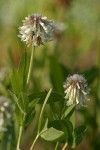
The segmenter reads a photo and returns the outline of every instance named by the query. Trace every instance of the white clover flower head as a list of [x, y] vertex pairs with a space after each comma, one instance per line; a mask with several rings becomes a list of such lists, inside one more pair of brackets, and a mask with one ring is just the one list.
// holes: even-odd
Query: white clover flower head
[[7, 121], [11, 118], [11, 111], [10, 100], [2, 96], [0, 96], [0, 131], [6, 131], [6, 130], [5, 126], [4, 126]]
[[86, 106], [85, 102], [89, 100], [88, 97], [90, 90], [87, 86], [87, 82], [85, 78], [81, 75], [77, 74], [73, 74], [75, 75], [72, 75], [67, 78], [65, 84], [64, 82], [64, 87], [65, 91], [64, 91], [66, 95], [65, 94], [65, 99], [69, 100], [67, 102], [67, 104], [68, 106], [73, 104], [77, 104], [76, 105], [78, 109], [80, 106]]
[[21, 34], [17, 35], [22, 39], [20, 40], [25, 41], [28, 46], [38, 46], [45, 43], [46, 42], [51, 41], [53, 37], [54, 23], [52, 20], [48, 20], [47, 17], [43, 16], [40, 14], [33, 14], [31, 15], [27, 17], [26, 16], [24, 21], [23, 19], [23, 27], [22, 25], [19, 29], [19, 33]]

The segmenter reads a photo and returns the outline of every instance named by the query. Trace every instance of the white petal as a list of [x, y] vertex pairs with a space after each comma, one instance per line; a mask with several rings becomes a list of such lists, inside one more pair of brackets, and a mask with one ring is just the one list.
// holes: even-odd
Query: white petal
[[68, 86], [70, 87], [67, 89], [67, 93], [69, 96], [70, 91], [71, 93], [72, 86]]
[[79, 83], [75, 84], [77, 85], [78, 89], [80, 89]]
[[88, 93], [83, 90], [81, 90], [84, 95], [88, 95], [86, 94]]
[[73, 88], [73, 96], [75, 100], [76, 97], [76, 88]]
[[70, 99], [71, 100], [67, 101], [67, 106], [74, 104], [72, 103], [74, 102]]
[[26, 34], [30, 33], [31, 29], [29, 28], [28, 27], [25, 31]]

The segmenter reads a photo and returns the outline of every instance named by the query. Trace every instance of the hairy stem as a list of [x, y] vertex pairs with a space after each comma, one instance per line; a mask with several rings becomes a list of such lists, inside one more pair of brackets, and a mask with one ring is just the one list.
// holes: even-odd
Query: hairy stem
[[43, 114], [45, 106], [49, 98], [52, 91], [52, 89], [50, 89], [49, 92], [48, 92], [43, 104], [40, 114], [38, 126], [38, 135], [40, 131], [39, 131], [41, 126]]
[[28, 84], [30, 79], [32, 67], [33, 61], [33, 59], [35, 48], [34, 46], [32, 49], [30, 62], [28, 74], [27, 79], [27, 84]]
[[57, 150], [59, 145], [59, 142], [57, 142], [55, 146], [55, 149], [53, 150]]
[[23, 115], [23, 120], [19, 128], [19, 132], [17, 144], [16, 150], [20, 150], [20, 146], [21, 140], [23, 129], [24, 125], [23, 127], [24, 123], [25, 120], [26, 114]]
[[68, 144], [66, 143], [65, 143], [62, 149], [62, 150], [66, 150], [64, 149], [66, 148]]
[[40, 135], [37, 135], [34, 140], [30, 149], [31, 150], [32, 150], [39, 136]]
[[22, 124], [21, 126], [20, 124], [19, 133], [18, 140], [16, 150], [20, 150], [20, 145], [21, 139], [23, 128]]

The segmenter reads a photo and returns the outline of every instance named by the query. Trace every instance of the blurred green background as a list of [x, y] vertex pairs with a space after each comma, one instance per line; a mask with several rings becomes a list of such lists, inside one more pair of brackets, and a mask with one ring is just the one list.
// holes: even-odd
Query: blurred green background
[[[78, 115], [77, 120], [78, 121], [84, 120], [87, 124], [88, 128], [87, 132], [83, 141], [76, 149], [95, 150], [99, 149], [100, 145], [100, 1], [98, 0], [48, 0], [50, 1], [42, 0], [16, 0], [18, 1], [12, 0], [0, 0], [0, 66], [1, 68], [6, 66], [10, 67], [14, 66], [18, 66], [21, 56], [22, 52], [26, 49], [30, 56], [31, 49], [26, 47], [25, 43], [21, 42], [17, 35], [19, 34], [18, 28], [22, 25], [22, 21], [27, 15], [35, 13], [39, 13], [45, 16], [58, 22], [62, 22], [64, 25], [64, 29], [58, 25], [62, 32], [56, 32], [55, 37], [53, 41], [37, 48], [35, 52], [34, 64], [33, 73], [34, 78], [32, 80], [30, 86], [30, 90], [35, 91], [48, 90], [52, 85], [53, 90], [63, 94], [63, 83], [66, 79], [67, 75], [75, 73], [83, 74], [87, 79], [88, 84], [91, 89], [90, 94], [90, 98], [91, 100], [87, 109], [82, 109]], [[5, 92], [0, 91], [0, 95], [5, 95]], [[42, 142], [39, 142], [40, 147]]]

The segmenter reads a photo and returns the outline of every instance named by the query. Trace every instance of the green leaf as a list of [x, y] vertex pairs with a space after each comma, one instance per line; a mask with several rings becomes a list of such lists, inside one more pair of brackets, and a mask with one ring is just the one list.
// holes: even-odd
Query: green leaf
[[16, 95], [18, 95], [22, 92], [20, 91], [23, 91], [23, 83], [19, 74], [16, 69], [13, 69], [11, 78], [12, 86], [13, 90]]
[[63, 134], [62, 138], [59, 139], [59, 141], [68, 141], [68, 138], [72, 135], [73, 129], [72, 123], [70, 121], [60, 120], [55, 120], [51, 122], [49, 122], [48, 126], [49, 128], [52, 127], [56, 129], [64, 132], [64, 136]]
[[[45, 92], [41, 92], [33, 93], [28, 96], [30, 101], [30, 102], [34, 99], [39, 99], [39, 103], [43, 104], [41, 103], [43, 103], [45, 98], [47, 94], [47, 91], [43, 91]], [[63, 103], [65, 101], [64, 97], [60, 94], [55, 92], [52, 92], [47, 103], [49, 103], [49, 101], [52, 102], [62, 101]]]
[[19, 95], [20, 93], [25, 91], [27, 77], [29, 64], [28, 57], [26, 53], [26, 51], [22, 56], [21, 61], [19, 65], [18, 71], [15, 69], [13, 69], [12, 73], [12, 77], [11, 78], [13, 90], [16, 95]]
[[47, 130], [48, 126], [48, 118], [46, 118], [43, 122], [41, 126], [41, 130], [40, 128], [41, 132], [45, 132], [43, 131]]
[[23, 109], [20, 107], [17, 96], [12, 92], [10, 90], [10, 93], [12, 97], [12, 98], [16, 105], [15, 112], [18, 119], [19, 123], [22, 123], [22, 114], [24, 114], [25, 113]]
[[50, 59], [50, 75], [53, 86], [55, 91], [62, 93], [63, 93], [63, 86], [62, 86], [64, 81], [64, 77], [61, 66], [60, 65], [58, 62], [58, 61], [56, 56], [51, 56]]
[[28, 111], [26, 115], [25, 124], [24, 123], [26, 129], [27, 127], [28, 129], [29, 124], [30, 125], [34, 118], [36, 113], [35, 108], [33, 108], [33, 109]]
[[84, 125], [82, 125], [76, 128], [75, 129], [74, 133], [75, 131], [75, 135], [76, 137], [80, 135], [81, 134], [83, 134], [86, 130], [86, 126]]
[[66, 108], [64, 110], [62, 117], [64, 119], [69, 119], [72, 115], [75, 110], [75, 105], [74, 104], [70, 106], [69, 107], [65, 106]]
[[38, 102], [38, 99], [33, 99], [35, 100], [31, 101], [31, 103], [29, 103], [27, 107], [26, 114], [25, 125], [24, 123], [25, 127], [26, 128], [27, 128], [33, 120], [35, 116], [36, 112], [35, 107]]
[[25, 113], [22, 107], [19, 102], [19, 100], [16, 95], [12, 92], [10, 90], [10, 93], [12, 97], [15, 102], [15, 103], [18, 107], [22, 114], [24, 114]]
[[[59, 119], [61, 111], [57, 109], [59, 108], [55, 107], [57, 106], [55, 103], [50, 101], [49, 103], [50, 105], [51, 112], [50, 112], [52, 115], [54, 120], [57, 119]], [[61, 106], [60, 104], [59, 106]]]
[[25, 113], [27, 109], [28, 108], [29, 100], [27, 95], [25, 94], [27, 93], [21, 92], [18, 98], [18, 102], [20, 106], [23, 110]]
[[55, 141], [61, 137], [62, 135], [63, 137], [64, 132], [63, 132], [52, 127], [50, 128], [49, 128], [45, 131], [43, 133], [42, 132], [40, 136], [45, 140], [48, 141]]
[[39, 99], [34, 99], [29, 103], [27, 111], [28, 110], [31, 108], [36, 107], [34, 106], [38, 103]]
[[86, 131], [86, 126], [84, 125], [82, 125], [74, 129], [74, 131], [72, 137], [69, 141], [69, 145], [70, 144], [72, 148], [74, 148], [79, 145], [82, 141], [83, 139], [83, 137]]
[[23, 88], [25, 91], [25, 89], [27, 78], [29, 65], [29, 59], [27, 54], [26, 51], [25, 51], [22, 56], [21, 59], [18, 70], [18, 72], [20, 75], [21, 79], [23, 83]]

